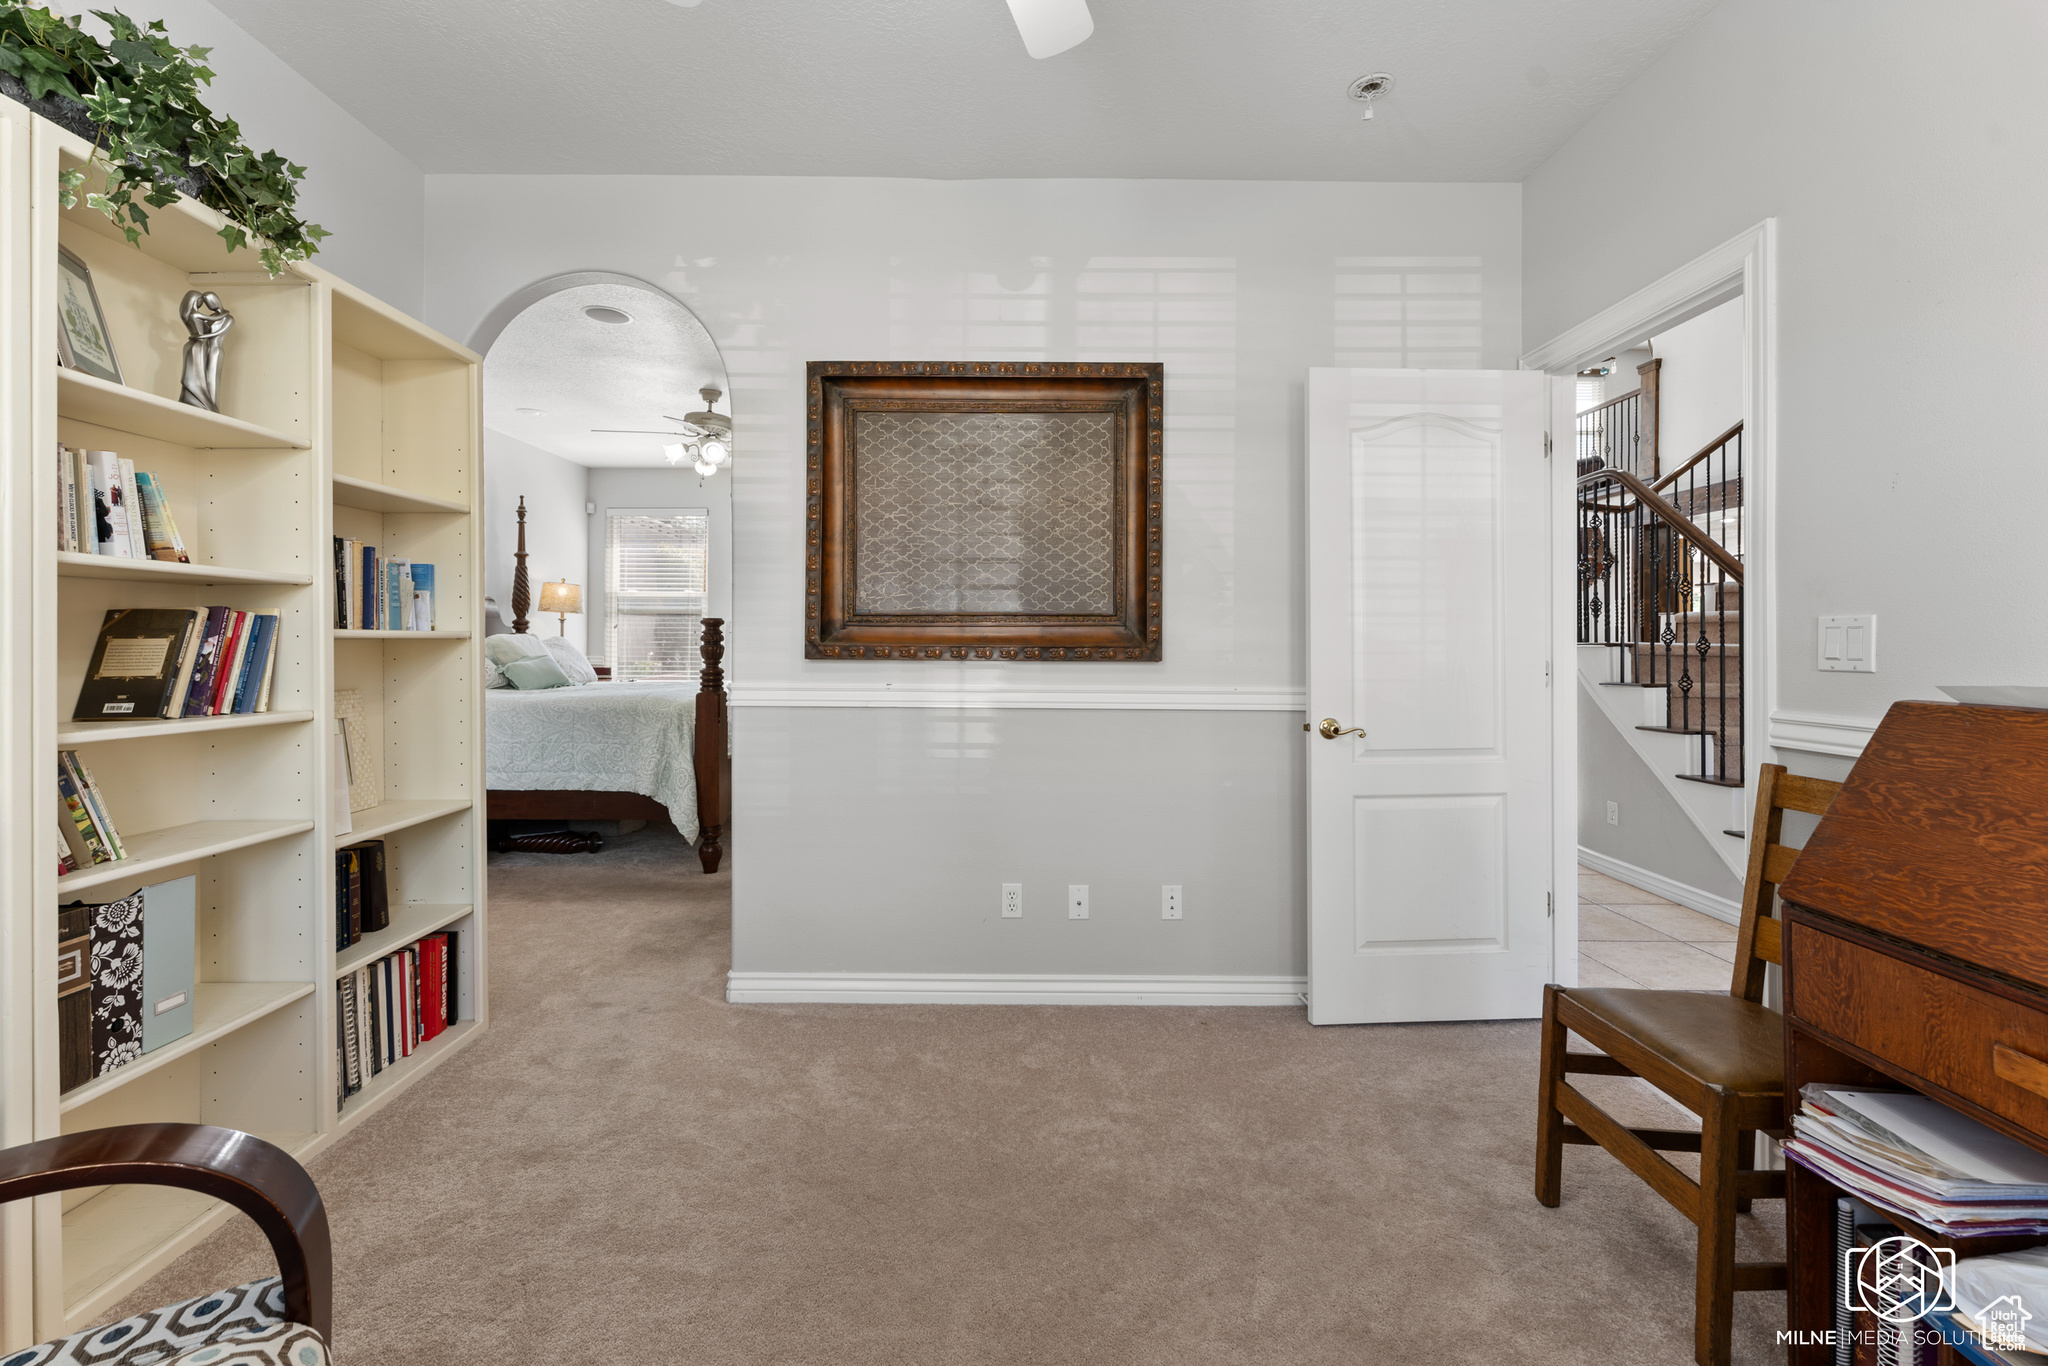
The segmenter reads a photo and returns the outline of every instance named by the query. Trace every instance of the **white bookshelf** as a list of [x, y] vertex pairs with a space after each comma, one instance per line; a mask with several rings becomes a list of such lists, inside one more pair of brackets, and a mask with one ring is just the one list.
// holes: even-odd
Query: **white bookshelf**
[[[92, 209], [57, 206], [58, 169], [85, 164], [87, 144], [0, 98], [0, 479], [0, 996], [0, 1146], [118, 1123], [179, 1119], [254, 1131], [304, 1158], [334, 1141], [476, 1037], [487, 1015], [480, 639], [478, 356], [314, 266], [267, 278], [250, 252], [227, 253], [213, 212], [187, 200], [155, 211], [138, 250]], [[58, 904], [78, 898], [102, 902], [189, 872], [199, 878], [194, 1032], [67, 1093], [59, 1091], [55, 989]], [[0, 1210], [0, 1353], [84, 1327], [232, 1215], [225, 1206], [185, 1192], [109, 1186]], [[70, 718], [100, 622], [109, 608], [204, 605], [278, 613], [281, 627], [270, 712], [249, 715], [91, 723]], [[334, 978], [431, 932], [459, 931], [460, 1022], [338, 1108]], [[116, 451], [159, 477], [194, 563], [125, 560], [57, 551], [57, 443]], [[407, 633], [335, 630], [332, 537], [340, 534], [436, 567], [436, 631]], [[109, 804], [129, 857], [57, 876], [55, 752], [79, 748]], [[55, 364], [56, 262], [60, 242], [88, 264], [127, 383], [113, 384]], [[330, 801], [335, 691], [355, 688], [380, 745], [385, 797], [341, 835]], [[344, 950], [335, 949], [333, 850], [370, 837], [386, 841], [393, 926]], [[224, 347], [219, 414], [177, 403], [184, 331], [176, 310], [191, 287], [214, 289], [237, 319]]]

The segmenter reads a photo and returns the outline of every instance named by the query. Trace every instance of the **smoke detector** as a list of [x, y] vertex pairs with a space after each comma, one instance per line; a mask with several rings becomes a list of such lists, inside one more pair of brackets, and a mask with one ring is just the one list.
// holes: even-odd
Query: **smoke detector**
[[1365, 105], [1362, 119], [1370, 120], [1374, 117], [1373, 102], [1378, 98], [1389, 93], [1395, 85], [1395, 80], [1389, 73], [1379, 72], [1359, 77], [1350, 83], [1347, 92], [1349, 98]]

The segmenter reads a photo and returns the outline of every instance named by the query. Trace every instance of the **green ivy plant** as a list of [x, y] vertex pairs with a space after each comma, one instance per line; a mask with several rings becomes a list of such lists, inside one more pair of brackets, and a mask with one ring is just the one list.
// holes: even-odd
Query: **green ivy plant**
[[[109, 28], [111, 41], [104, 44], [81, 28], [78, 17], [67, 18], [20, 0], [0, 0], [0, 70], [20, 81], [32, 101], [53, 97], [84, 108], [96, 134], [91, 166], [103, 183], [85, 195], [87, 204], [105, 214], [134, 245], [148, 229], [149, 211], [175, 202], [181, 181], [197, 176], [199, 199], [229, 220], [218, 230], [231, 252], [254, 242], [264, 268], [275, 277], [288, 261], [305, 260], [329, 232], [298, 217], [293, 208], [305, 170], [272, 151], [259, 155], [243, 143], [236, 121], [213, 114], [199, 96], [215, 74], [203, 64], [211, 49], [173, 46], [159, 20], [143, 28], [120, 11], [92, 11]], [[60, 172], [62, 204], [73, 208], [88, 171], [76, 168]]]

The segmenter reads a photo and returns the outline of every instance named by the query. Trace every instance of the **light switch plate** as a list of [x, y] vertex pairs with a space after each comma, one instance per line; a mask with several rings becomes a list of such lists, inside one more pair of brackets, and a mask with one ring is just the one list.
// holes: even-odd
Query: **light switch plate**
[[1818, 669], [1826, 671], [1875, 673], [1877, 618], [1873, 615], [1830, 615], [1819, 617], [1818, 642]]

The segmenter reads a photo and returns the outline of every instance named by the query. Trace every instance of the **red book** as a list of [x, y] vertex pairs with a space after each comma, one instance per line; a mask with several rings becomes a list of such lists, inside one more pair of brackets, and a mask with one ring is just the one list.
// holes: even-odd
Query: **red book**
[[445, 1007], [442, 986], [444, 974], [445, 940], [438, 936], [430, 936], [420, 942], [422, 969], [421, 1006], [423, 1042], [434, 1038], [446, 1028]]
[[223, 698], [233, 698], [232, 685], [239, 673], [237, 656], [246, 634], [251, 613], [236, 611], [232, 615], [227, 633], [223, 640], [213, 684], [213, 693], [206, 711], [208, 715], [219, 715], [223, 708]]

